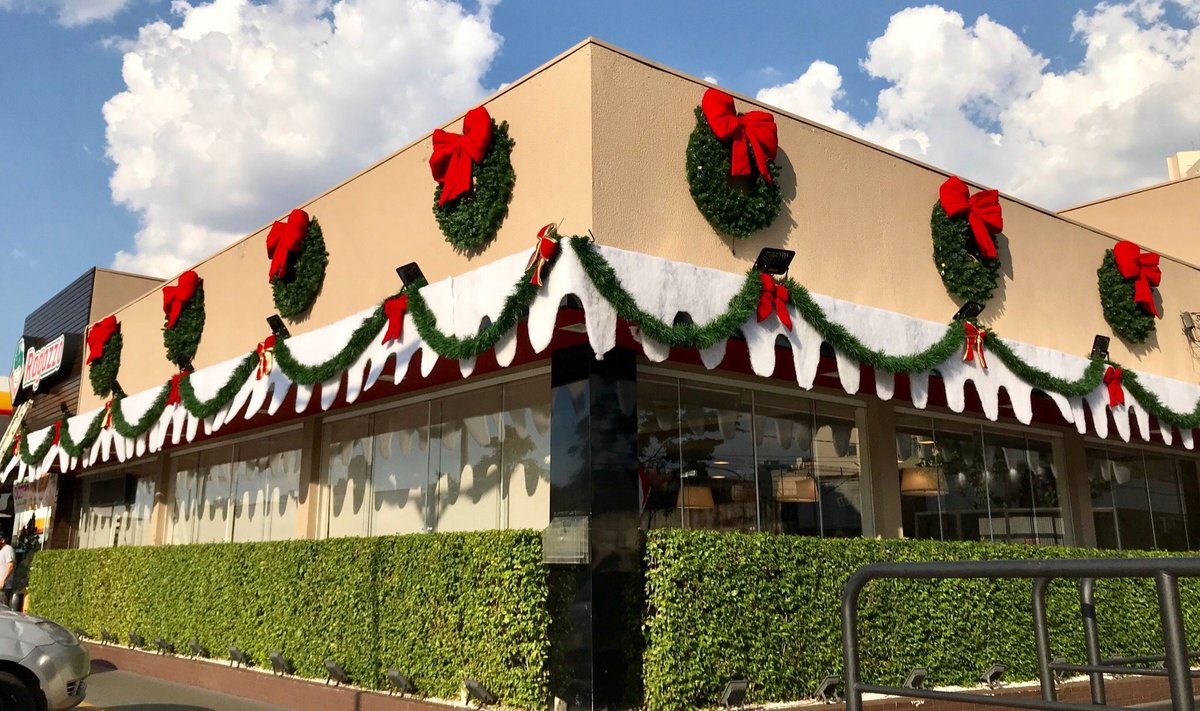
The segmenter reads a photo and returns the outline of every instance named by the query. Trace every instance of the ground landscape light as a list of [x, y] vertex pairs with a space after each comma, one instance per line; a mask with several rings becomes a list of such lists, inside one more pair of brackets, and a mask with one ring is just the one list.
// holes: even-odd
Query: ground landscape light
[[903, 684], [903, 688], [918, 689], [922, 688], [927, 675], [927, 669], [922, 667], [918, 667], [911, 670]]
[[497, 704], [498, 698], [480, 682], [473, 679], [465, 679], [464, 685], [470, 697], [483, 704], [488, 705]]
[[396, 690], [402, 694], [413, 694], [416, 690], [415, 685], [397, 669], [389, 669], [386, 676], [392, 688], [388, 694], [394, 693]]
[[243, 652], [237, 646], [229, 646], [229, 655], [231, 662], [231, 666], [239, 665], [244, 666], [249, 666], [249, 661]]
[[1090, 356], [1093, 360], [1107, 360], [1109, 356], [1109, 350], [1110, 338], [1102, 335], [1095, 335]]
[[206, 658], [208, 657], [208, 653], [199, 642], [197, 639], [191, 639], [188, 643], [190, 649], [193, 657]]
[[766, 247], [761, 250], [754, 264], [754, 269], [759, 272], [775, 276], [786, 275], [796, 252], [790, 250]]
[[972, 319], [977, 317], [981, 314], [985, 307], [982, 303], [974, 301], [968, 301], [956, 312], [953, 318], [954, 321], [962, 321]]
[[993, 664], [981, 675], [980, 680], [991, 688], [994, 689], [1000, 686], [1002, 677], [1006, 671], [1006, 666], [1002, 664]]
[[161, 637], [156, 637], [154, 641], [156, 648], [157, 646], [159, 654], [175, 654], [175, 649], [174, 645], [168, 642]]
[[815, 694], [823, 703], [828, 704], [838, 703], [842, 700], [836, 691], [841, 684], [841, 677], [831, 675], [824, 678], [817, 687]]
[[725, 686], [719, 700], [722, 706], [728, 708], [741, 707], [745, 702], [749, 688], [749, 683], [744, 679], [732, 679]]
[[397, 274], [406, 288], [426, 281], [425, 277], [419, 266], [416, 262], [411, 262], [396, 268]]
[[286, 675], [290, 673], [290, 666], [280, 651], [271, 651], [268, 656], [272, 666], [273, 672], [278, 675]]
[[336, 686], [343, 684], [348, 684], [349, 680], [345, 671], [336, 661], [326, 659], [324, 663], [327, 671], [326, 686], [330, 680], [334, 681]]
[[82, 639], [84, 638], [88, 638], [89, 636], [82, 628], [76, 627], [72, 629], [73, 634], [78, 638]]
[[100, 632], [101, 636], [101, 640], [102, 644], [114, 644], [118, 641], [115, 635], [106, 629], [102, 627]]
[[131, 630], [128, 634], [130, 648], [141, 647], [145, 646], [145, 640], [135, 631]]

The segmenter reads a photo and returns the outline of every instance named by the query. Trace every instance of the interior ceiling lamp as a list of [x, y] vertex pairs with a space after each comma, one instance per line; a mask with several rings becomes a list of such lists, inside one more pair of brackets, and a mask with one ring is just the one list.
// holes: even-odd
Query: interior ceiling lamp
[[816, 503], [819, 499], [817, 483], [815, 477], [807, 470], [809, 463], [798, 459], [795, 469], [788, 471], [779, 471], [775, 479], [774, 488], [775, 499], [780, 502], [791, 503]]
[[754, 264], [753, 268], [757, 271], [774, 276], [786, 275], [796, 252], [790, 250], [766, 247], [761, 250]]
[[1092, 348], [1090, 355], [1091, 359], [1107, 360], [1109, 356], [1109, 350], [1110, 338], [1102, 335], [1096, 335], [1094, 338]]
[[687, 484], [681, 487], [677, 499], [677, 508], [691, 510], [712, 510], [715, 506], [712, 490], [709, 486], [697, 484]]
[[901, 469], [901, 494], [907, 496], [935, 496], [947, 493], [947, 487], [945, 477], [940, 467], [924, 464]]
[[952, 320], [961, 321], [978, 317], [985, 308], [984, 304], [973, 301], [967, 301], [955, 314]]

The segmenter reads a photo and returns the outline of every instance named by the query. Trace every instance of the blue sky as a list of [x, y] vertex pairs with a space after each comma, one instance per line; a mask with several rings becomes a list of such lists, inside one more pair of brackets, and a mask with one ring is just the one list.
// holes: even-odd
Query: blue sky
[[[589, 35], [880, 143], [1047, 206], [1058, 207], [1165, 179], [1165, 155], [1200, 143], [1200, 110], [1174, 106], [1194, 103], [1200, 72], [1200, 0], [1130, 0], [1103, 5], [1067, 1], [948, 2], [922, 7], [906, 3], [750, 2], [731, 4], [684, 2], [550, 2], [514, 0], [457, 8], [439, 0], [347, 0], [340, 17], [326, 0], [220, 0], [173, 5], [165, 0], [0, 0], [0, 208], [0, 248], [10, 274], [0, 317], [0, 345], [16, 343], [24, 316], [93, 264], [170, 275], [395, 148]], [[331, 158], [310, 161], [286, 145], [260, 147], [252, 123], [261, 119], [288, 126]], [[409, 5], [434, 5], [440, 22], [473, 49], [468, 57], [449, 55]], [[279, 93], [303, 92], [310, 108], [302, 119], [282, 111], [244, 76], [262, 70]], [[354, 114], [355, 102], [393, 93], [397, 103], [369, 122]], [[305, 67], [341, 67], [328, 94], [312, 89]], [[292, 47], [299, 67], [248, 57], [236, 48], [277, 52]], [[356, 51], [384, 64], [376, 74], [359, 74]], [[351, 10], [369, 28], [356, 38], [343, 31]], [[1150, 114], [1157, 121], [1152, 137], [1130, 129]], [[414, 54], [388, 48], [396, 36], [421, 46]], [[131, 85], [121, 69], [132, 60], [140, 68]], [[1111, 133], [1084, 138], [1097, 125]], [[424, 104], [403, 97], [429, 96]]]

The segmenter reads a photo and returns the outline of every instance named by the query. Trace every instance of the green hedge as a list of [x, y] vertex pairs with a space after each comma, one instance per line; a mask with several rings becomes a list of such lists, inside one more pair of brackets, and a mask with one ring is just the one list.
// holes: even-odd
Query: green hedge
[[549, 620], [546, 578], [539, 533], [528, 531], [492, 531], [310, 541], [42, 551], [35, 557], [29, 586], [31, 611], [98, 638], [101, 626], [124, 638], [134, 628], [149, 641], [160, 635], [182, 651], [194, 637], [217, 658], [225, 658], [229, 645], [237, 645], [257, 664], [265, 664], [268, 651], [280, 649], [302, 677], [325, 678], [324, 659], [338, 660], [356, 685], [384, 689], [387, 668], [400, 668], [425, 696], [457, 698], [463, 678], [478, 678], [509, 707], [544, 709], [548, 691]]
[[[854, 570], [873, 561], [901, 561], [1132, 556], [1137, 554], [1065, 548], [901, 540], [823, 539], [788, 536], [661, 530], [648, 534], [646, 557], [647, 616], [644, 673], [646, 704], [649, 711], [670, 711], [714, 706], [725, 681], [738, 676], [751, 680], [753, 702], [784, 701], [810, 697], [825, 674], [841, 674], [840, 597], [843, 584]], [[931, 685], [976, 684], [981, 673], [994, 662], [1008, 665], [1006, 680], [1036, 679], [1036, 660], [1030, 612], [1030, 581], [877, 581], [867, 586], [860, 601], [860, 655], [864, 681], [899, 685], [911, 667], [925, 666]], [[1100, 580], [1096, 592], [1102, 654], [1163, 653], [1155, 595], [1151, 581]], [[1085, 660], [1076, 584], [1061, 580], [1051, 585], [1048, 601], [1053, 653], [1081, 664]], [[1185, 580], [1181, 586], [1188, 636], [1200, 641], [1200, 587]]]

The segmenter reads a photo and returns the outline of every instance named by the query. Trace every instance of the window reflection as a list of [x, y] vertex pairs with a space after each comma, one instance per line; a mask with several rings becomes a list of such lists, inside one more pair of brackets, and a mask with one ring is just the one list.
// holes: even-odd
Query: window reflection
[[1194, 460], [1161, 453], [1111, 447], [1099, 447], [1086, 449], [1087, 464], [1098, 547], [1134, 550], [1190, 550], [1198, 547], [1197, 534], [1200, 529], [1200, 489]]
[[108, 547], [122, 545], [146, 545], [151, 543], [150, 520], [154, 503], [156, 464], [147, 463], [116, 474], [102, 474], [86, 477], [83, 482], [78, 548]]

